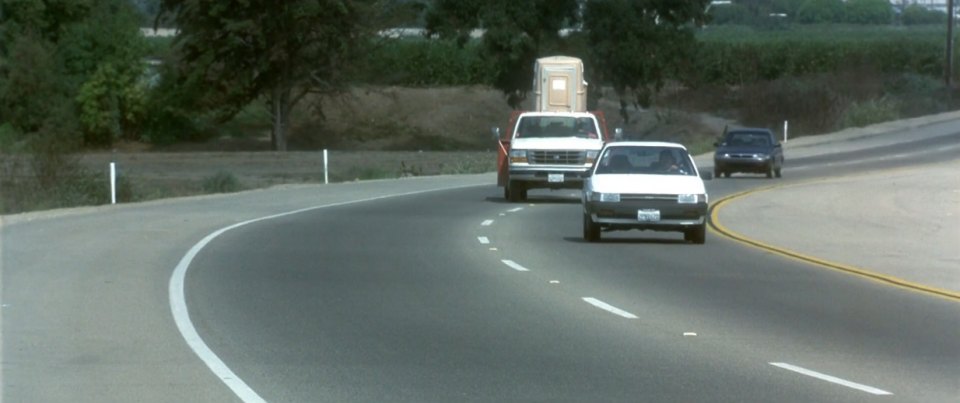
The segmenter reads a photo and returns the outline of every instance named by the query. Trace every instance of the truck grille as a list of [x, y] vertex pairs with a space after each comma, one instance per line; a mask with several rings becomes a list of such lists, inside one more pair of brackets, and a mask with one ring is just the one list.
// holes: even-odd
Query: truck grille
[[552, 150], [532, 150], [528, 156], [528, 160], [530, 164], [561, 165], [583, 165], [585, 162], [585, 152], [576, 150], [562, 150], [558, 151]]

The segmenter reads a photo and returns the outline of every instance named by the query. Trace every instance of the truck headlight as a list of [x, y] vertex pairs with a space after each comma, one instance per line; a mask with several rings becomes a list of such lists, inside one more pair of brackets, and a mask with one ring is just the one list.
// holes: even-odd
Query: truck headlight
[[527, 154], [527, 150], [510, 150], [510, 163], [528, 163]]
[[597, 150], [586, 151], [585, 162], [585, 164], [590, 164], [592, 165], [595, 161], [598, 155], [599, 151]]

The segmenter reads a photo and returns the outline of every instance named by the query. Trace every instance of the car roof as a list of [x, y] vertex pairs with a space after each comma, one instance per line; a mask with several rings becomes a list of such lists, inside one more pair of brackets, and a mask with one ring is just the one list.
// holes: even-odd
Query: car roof
[[733, 128], [727, 129], [726, 133], [743, 132], [747, 132], [754, 133], [758, 132], [767, 133], [772, 133], [771, 129], [765, 128], [755, 128], [745, 127], [743, 128]]
[[619, 141], [607, 143], [606, 147], [623, 147], [627, 146], [634, 147], [665, 147], [678, 148], [686, 150], [685, 146], [678, 143], [665, 142], [643, 141]]
[[520, 115], [522, 117], [531, 117], [535, 116], [548, 117], [572, 117], [574, 118], [589, 117], [593, 119], [594, 115], [588, 112], [525, 112]]

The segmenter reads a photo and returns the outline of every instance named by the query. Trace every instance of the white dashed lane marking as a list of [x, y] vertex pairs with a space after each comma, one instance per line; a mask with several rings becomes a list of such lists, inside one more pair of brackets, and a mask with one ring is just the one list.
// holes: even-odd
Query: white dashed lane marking
[[597, 299], [590, 297], [584, 297], [583, 300], [588, 303], [602, 309], [619, 316], [630, 319], [637, 319], [638, 317], [633, 314], [615, 307]]
[[493, 224], [494, 222], [494, 220], [486, 220], [481, 223], [482, 226], [489, 226]]
[[518, 271], [525, 272], [530, 270], [522, 266], [511, 260], [504, 259], [500, 261], [509, 267], [510, 267]]
[[779, 363], [771, 362], [769, 364], [777, 367], [815, 378], [872, 394], [877, 395], [892, 395], [892, 393], [890, 392], [869, 386], [853, 382], [800, 367], [785, 363]]
[[481, 236], [477, 238], [480, 243], [485, 245], [490, 243], [489, 239], [487, 237]]

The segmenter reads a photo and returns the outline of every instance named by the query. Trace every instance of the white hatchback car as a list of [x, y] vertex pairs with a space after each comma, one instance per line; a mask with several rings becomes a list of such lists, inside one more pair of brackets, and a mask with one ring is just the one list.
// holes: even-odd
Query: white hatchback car
[[703, 181], [712, 177], [707, 172], [701, 177], [694, 162], [684, 146], [675, 143], [655, 142], [613, 142], [604, 146], [585, 181], [582, 194], [583, 214], [583, 237], [592, 242], [600, 240], [601, 231], [630, 230], [678, 231], [684, 233], [684, 239], [695, 244], [705, 244], [708, 198]]

